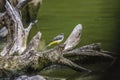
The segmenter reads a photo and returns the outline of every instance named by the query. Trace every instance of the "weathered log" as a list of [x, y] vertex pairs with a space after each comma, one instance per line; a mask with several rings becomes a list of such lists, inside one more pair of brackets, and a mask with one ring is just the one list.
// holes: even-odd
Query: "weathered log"
[[[29, 27], [25, 29], [24, 29], [21, 19], [21, 17], [17, 9], [14, 8], [16, 7], [11, 6], [9, 2], [7, 0], [6, 3], [6, 8], [8, 15], [12, 18], [11, 22], [10, 20], [8, 25], [6, 25], [8, 30], [9, 35], [8, 36], [7, 40], [8, 40], [7, 46], [5, 47], [1, 53], [1, 56], [4, 56], [8, 54], [11, 55], [16, 54], [14, 53], [22, 54], [22, 53], [26, 48], [26, 43], [27, 45], [26, 41], [27, 43], [27, 38], [29, 34], [29, 32], [33, 24], [34, 23], [30, 23]], [[12, 25], [13, 26], [10, 25], [11, 23]]]
[[[4, 65], [6, 66], [1, 66], [1, 70], [3, 68], [7, 70], [13, 70], [17, 71], [18, 69], [22, 69], [27, 66], [30, 67], [34, 67], [34, 69], [37, 69], [36, 66], [37, 63], [37, 66], [39, 63], [39, 67], [38, 67], [40, 70], [45, 67], [51, 64], [52, 63], [63, 64], [68, 66], [74, 69], [76, 69], [80, 71], [85, 70], [85, 71], [89, 71], [89, 72], [91, 71], [85, 68], [81, 67], [80, 66], [65, 58], [64, 58], [62, 54], [63, 48], [59, 47], [45, 51], [46, 52], [36, 52], [35, 50], [35, 46], [37, 46], [40, 38], [41, 36], [41, 34], [39, 33], [36, 35], [27, 47], [26, 49], [26, 45], [27, 37], [31, 28], [32, 22], [30, 25], [27, 29], [24, 29], [20, 16], [19, 11], [18, 13], [17, 9], [10, 5], [10, 4], [7, 0], [6, 3], [6, 7], [8, 15], [11, 17], [10, 23], [14, 24], [12, 26], [8, 25], [7, 26], [8, 31], [11, 36], [7, 38], [9, 43], [5, 47], [1, 53], [1, 56], [5, 56], [5, 57], [7, 56], [4, 55], [9, 54], [9, 56], [6, 57], [8, 58], [3, 58], [9, 60], [9, 63], [8, 61], [4, 61]], [[14, 54], [17, 53], [21, 55], [19, 56], [12, 56], [12, 59], [10, 55], [13, 55]], [[69, 46], [69, 45], [67, 42], [65, 46]], [[11, 61], [13, 65], [11, 66], [10, 67]], [[73, 45], [77, 43], [75, 41]], [[80, 27], [79, 26], [74, 29], [77, 30], [76, 28]], [[30, 64], [33, 63], [35, 64], [35, 65]], [[77, 33], [80, 33], [78, 30]], [[10, 42], [10, 41], [14, 41], [15, 42]], [[78, 34], [78, 37], [76, 39], [80, 36]], [[68, 41], [69, 43], [69, 38]], [[20, 54], [22, 54], [23, 52], [23, 55]], [[11, 31], [12, 30], [14, 31]], [[38, 61], [39, 60], [41, 61]], [[42, 66], [43, 65], [45, 66]]]
[[[1, 66], [1, 69], [12, 70], [13, 73], [14, 71], [17, 72], [19, 70], [26, 69], [26, 71], [28, 67], [30, 67], [37, 70], [41, 70], [46, 67], [52, 64], [58, 64], [65, 65], [75, 70], [80, 71], [87, 71], [91, 72], [91, 70], [84, 68], [76, 64], [68, 59], [67, 59], [63, 57], [63, 53], [64, 47], [59, 46], [54, 48], [55, 49], [52, 49], [40, 52], [36, 52], [35, 50], [35, 46], [39, 45], [35, 43], [38, 43], [41, 35], [40, 34], [39, 32], [32, 40], [31, 42], [30, 40], [30, 44], [27, 47], [24, 53], [22, 54], [24, 55], [16, 56], [8, 56], [6, 57], [5, 55], [4, 59], [3, 58], [2, 56], [1, 59], [2, 60], [9, 60], [9, 63], [8, 61], [4, 61], [3, 65], [4, 63], [4, 65]], [[12, 66], [10, 65], [12, 62]], [[75, 29], [73, 30], [76, 30], [76, 26]], [[71, 35], [73, 34], [72, 32]], [[68, 44], [67, 46], [69, 46]], [[68, 40], [69, 42], [69, 39]]]
[[[32, 0], [21, 0], [16, 6], [17, 9], [20, 10], [29, 2]], [[6, 10], [5, 12], [1, 13], [0, 18], [0, 24], [3, 20], [4, 21], [5, 16], [9, 16], [8, 15]]]
[[[27, 6], [25, 6], [26, 4], [28, 5], [31, 5], [32, 4], [33, 5], [32, 7], [32, 10], [33, 10], [33, 8], [35, 8], [35, 11], [31, 11], [30, 7], [27, 9], [27, 8], [23, 11], [19, 13], [23, 13], [22, 15], [23, 15], [23, 18], [24, 18], [23, 21], [26, 21], [24, 19], [27, 19], [28, 17], [27, 16], [30, 15], [30, 19], [29, 22], [35, 20], [37, 16], [37, 14], [41, 5], [42, 5], [42, 0], [34, 1], [34, 0], [15, 0], [15, 2], [12, 0], [9, 1], [13, 3], [13, 5], [16, 5], [16, 7], [19, 10], [23, 9], [24, 6], [27, 7]], [[4, 21], [4, 17], [7, 16], [7, 13], [6, 12], [4, 12], [0, 14], [0, 25], [2, 21]], [[28, 2], [31, 2], [30, 4], [27, 4]], [[35, 5], [33, 5], [34, 3]], [[28, 13], [27, 11], [29, 11]], [[33, 12], [32, 14], [31, 12]], [[26, 15], [25, 13], [27, 13]], [[19, 3], [17, 4], [17, 3]], [[32, 2], [31, 1], [32, 1]], [[31, 12], [30, 11], [31, 11]]]

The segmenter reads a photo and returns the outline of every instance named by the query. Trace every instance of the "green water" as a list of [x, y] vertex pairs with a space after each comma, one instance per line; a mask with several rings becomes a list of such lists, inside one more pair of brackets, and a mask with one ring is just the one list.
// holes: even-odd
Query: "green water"
[[115, 52], [119, 51], [120, 48], [115, 44], [119, 44], [119, 40], [117, 38], [117, 32], [120, 32], [118, 29], [117, 31], [119, 24], [120, 20], [117, 18], [120, 18], [119, 12], [120, 14], [119, 0], [80, 0], [43, 0], [43, 3], [41, 9], [39, 10], [38, 17], [39, 22], [35, 28], [33, 30], [31, 36], [33, 36], [34, 35], [36, 31], [40, 30], [43, 34], [43, 38], [45, 39], [46, 43], [47, 44], [52, 38], [60, 33], [64, 33], [65, 35], [65, 39], [66, 39], [75, 26], [80, 23], [81, 24], [83, 25], [83, 31], [80, 44], [78, 45], [81, 46], [82, 46], [86, 44], [89, 44], [97, 42], [101, 42], [103, 47], [103, 49]]
[[[118, 0], [43, 0], [43, 3], [41, 8], [39, 11], [38, 17], [39, 23], [34, 27], [32, 32], [31, 33], [31, 37], [38, 31], [40, 30], [43, 34], [43, 38], [47, 44], [52, 38], [60, 33], [64, 33], [65, 35], [65, 39], [66, 39], [75, 26], [80, 23], [81, 24], [83, 25], [83, 30], [80, 44], [79, 45], [79, 46], [83, 46], [84, 45], [98, 42], [102, 43], [102, 47], [105, 51], [106, 50], [114, 52], [120, 52], [119, 44], [120, 44], [119, 40], [119, 36], [120, 30], [119, 29], [120, 23], [119, 25], [120, 19], [119, 21], [120, 15], [120, 6], [119, 8], [120, 1]], [[47, 75], [51, 77], [51, 76], [54, 78], [49, 80], [102, 80], [106, 79], [113, 80], [120, 80], [117, 78], [119, 73], [114, 72], [117, 70], [112, 69], [110, 73], [109, 71], [107, 72], [101, 72], [104, 68], [105, 70], [106, 65], [99, 65], [98, 67], [100, 68], [97, 73], [92, 74], [85, 77], [86, 76], [80, 76], [83, 74], [74, 71], [70, 69], [63, 69], [65, 68], [50, 71], [46, 72], [48, 71], [43, 72], [43, 75]], [[91, 67], [94, 67], [93, 70], [96, 69], [96, 65], [95, 65]], [[117, 68], [114, 65], [114, 69], [115, 68], [119, 70], [117, 66]], [[115, 75], [111, 77], [109, 75]], [[56, 77], [59, 78], [61, 79], [56, 79]], [[102, 79], [103, 76], [106, 77]], [[110, 74], [111, 72], [114, 74]], [[106, 75], [103, 75], [103, 74], [107, 74]], [[107, 66], [108, 68], [109, 66], [109, 65]], [[107, 73], [108, 73], [109, 73], [108, 76]]]

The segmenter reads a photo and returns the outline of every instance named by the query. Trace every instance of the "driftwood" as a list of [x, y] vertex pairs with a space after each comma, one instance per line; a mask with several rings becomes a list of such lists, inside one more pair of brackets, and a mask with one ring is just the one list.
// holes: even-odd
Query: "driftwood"
[[33, 24], [37, 22], [38, 21], [32, 22], [31, 22], [29, 26], [26, 28], [25, 29], [21, 20], [21, 17], [19, 12], [25, 4], [32, 0], [21, 0], [16, 7], [13, 6], [6, 0], [6, 12], [0, 15], [0, 22], [4, 21], [4, 24], [8, 31], [7, 40], [7, 44], [3, 49], [0, 54], [1, 55], [0, 58], [0, 77], [6, 77], [6, 76], [10, 77], [13, 75], [20, 75], [29, 73], [33, 71], [35, 72], [40, 71], [46, 67], [51, 65], [54, 64], [58, 64], [67, 66], [77, 71], [82, 71], [91, 72], [91, 70], [89, 69], [87, 69], [75, 63], [69, 59], [64, 56], [68, 56], [66, 55], [75, 56], [101, 56], [105, 58], [108, 58], [113, 59], [113, 57], [108, 54], [102, 51], [99, 43], [87, 45], [76, 49], [72, 49], [79, 43], [82, 30], [82, 25], [80, 24], [77, 25], [73, 30], [70, 35], [64, 43], [51, 49], [41, 51], [37, 51], [38, 44], [39, 44], [42, 34], [43, 33], [39, 32], [31, 39], [27, 46], [27, 40], [28, 36]]

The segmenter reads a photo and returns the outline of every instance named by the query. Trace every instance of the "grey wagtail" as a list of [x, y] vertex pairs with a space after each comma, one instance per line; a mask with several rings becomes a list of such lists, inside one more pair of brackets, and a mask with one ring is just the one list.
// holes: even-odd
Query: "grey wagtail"
[[64, 33], [62, 33], [53, 38], [53, 40], [47, 45], [50, 46], [56, 44], [58, 44], [63, 41], [64, 37]]

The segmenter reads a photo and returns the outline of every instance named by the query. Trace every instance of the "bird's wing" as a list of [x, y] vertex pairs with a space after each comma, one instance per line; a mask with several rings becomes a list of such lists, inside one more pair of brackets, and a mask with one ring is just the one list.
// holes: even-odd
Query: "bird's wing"
[[59, 40], [63, 38], [63, 35], [59, 35], [55, 37], [54, 36], [53, 41]]

